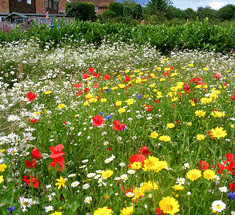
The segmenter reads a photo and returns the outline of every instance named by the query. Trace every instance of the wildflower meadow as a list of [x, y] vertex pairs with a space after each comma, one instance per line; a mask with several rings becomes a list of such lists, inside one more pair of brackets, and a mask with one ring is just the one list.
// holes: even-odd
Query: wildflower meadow
[[98, 47], [82, 40], [79, 46], [68, 45], [49, 49], [49, 42], [42, 49], [34, 39], [6, 43], [0, 46], [1, 57], [0, 64], [0, 214], [59, 215], [150, 215], [154, 214], [184, 215], [235, 214], [235, 188], [234, 127], [235, 123], [234, 112], [235, 91], [234, 86], [234, 55], [221, 54], [210, 51], [188, 50], [172, 52], [167, 56], [162, 55], [149, 45], [138, 45], [119, 42], [111, 43], [107, 41]]

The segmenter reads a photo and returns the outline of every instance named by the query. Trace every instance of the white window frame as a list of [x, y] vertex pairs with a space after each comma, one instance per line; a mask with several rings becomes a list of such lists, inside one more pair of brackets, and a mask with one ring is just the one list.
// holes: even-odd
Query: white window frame
[[32, 2], [31, 0], [27, 0], [27, 4], [30, 4], [31, 6]]

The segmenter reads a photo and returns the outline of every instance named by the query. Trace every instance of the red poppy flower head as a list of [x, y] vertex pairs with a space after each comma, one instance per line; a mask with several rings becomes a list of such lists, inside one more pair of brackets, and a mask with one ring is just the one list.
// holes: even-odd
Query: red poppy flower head
[[36, 94], [35, 96], [32, 92], [28, 92], [30, 93], [26, 94], [26, 98], [27, 97], [29, 102], [34, 101], [32, 100], [36, 99]]
[[233, 174], [231, 175], [235, 175], [235, 160], [234, 162], [230, 162], [228, 166], [225, 168], [228, 170]]
[[124, 123], [120, 123], [120, 121], [119, 120], [115, 120], [113, 123], [114, 127], [112, 128], [115, 130], [123, 131], [121, 130], [125, 129], [125, 124]]
[[151, 154], [151, 151], [150, 153], [147, 146], [142, 146], [144, 147], [139, 148], [139, 154], [142, 155], [147, 156], [145, 155]]
[[130, 77], [129, 76], [125, 76], [125, 80], [122, 82], [129, 82], [130, 81]]
[[98, 115], [97, 115], [93, 117], [93, 120], [92, 125], [96, 127], [97, 127], [101, 126], [104, 122], [104, 120], [102, 116]]
[[235, 93], [234, 91], [233, 96], [230, 97], [232, 98], [230, 99], [235, 100]]
[[156, 215], [165, 215], [165, 214], [161, 209], [159, 206], [156, 210]]
[[111, 76], [106, 74], [106, 76], [105, 74], [103, 79], [105, 80], [109, 80]]
[[222, 76], [219, 74], [214, 74], [214, 78], [220, 79], [219, 78]]
[[61, 156], [65, 155], [65, 153], [61, 151], [64, 149], [64, 145], [60, 144], [56, 145], [58, 146], [52, 147], [52, 146], [48, 148], [52, 151], [50, 152], [52, 152], [50, 156], [52, 158], [57, 158]]
[[31, 153], [31, 158], [34, 159], [39, 159], [40, 160], [41, 159], [41, 155], [38, 149], [36, 148], [34, 148]]
[[229, 161], [234, 161], [234, 155], [231, 153], [226, 154], [225, 157], [227, 158], [227, 162], [228, 161], [231, 162]]
[[209, 164], [205, 161], [200, 161], [199, 164], [198, 168], [201, 170], [203, 170], [203, 171], [209, 168]]
[[36, 119], [28, 119], [29, 122], [33, 123], [37, 123], [38, 120]]
[[137, 154], [135, 154], [131, 156], [130, 159], [131, 164], [135, 162], [141, 162], [144, 166], [144, 160], [147, 158], [143, 155]]
[[36, 161], [35, 160], [33, 161], [29, 161], [25, 160], [25, 164], [27, 168], [35, 168], [36, 166]]
[[88, 72], [92, 73], [92, 71], [93, 73], [95, 69], [91, 67], [88, 69]]
[[91, 78], [90, 77], [90, 75], [88, 73], [84, 73], [83, 75], [83, 79]]
[[235, 189], [235, 183], [234, 182], [230, 184], [229, 183], [229, 188], [232, 193]]

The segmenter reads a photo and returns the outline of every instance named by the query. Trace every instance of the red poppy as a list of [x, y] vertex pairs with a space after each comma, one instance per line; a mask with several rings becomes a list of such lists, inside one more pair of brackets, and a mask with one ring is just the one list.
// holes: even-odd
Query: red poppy
[[232, 193], [235, 189], [235, 183], [234, 182], [230, 184], [229, 183], [229, 188]]
[[29, 122], [33, 123], [37, 123], [38, 120], [36, 119], [28, 119]]
[[190, 86], [188, 84], [184, 84], [184, 85], [183, 89], [187, 92], [190, 93]]
[[140, 155], [144, 155], [145, 156], [149, 154], [151, 154], [151, 151], [150, 153], [147, 146], [142, 146], [144, 147], [139, 148], [139, 150], [138, 150]]
[[79, 96], [83, 94], [81, 93], [83, 92], [79, 91], [77, 92], [77, 96]]
[[92, 72], [94, 73], [92, 73], [94, 77], [99, 78], [100, 78], [100, 75], [96, 73]]
[[65, 155], [65, 153], [61, 151], [64, 149], [64, 145], [60, 144], [58, 144], [58, 145], [54, 147], [52, 146], [48, 148], [50, 149], [52, 153], [51, 152], [50, 158], [57, 158], [61, 156]]
[[29, 161], [25, 160], [25, 164], [27, 168], [35, 168], [36, 166], [36, 161], [35, 160], [33, 161]]
[[99, 87], [99, 86], [96, 82], [94, 85], [94, 88], [98, 89]]
[[76, 84], [76, 83], [72, 86], [75, 87], [78, 89], [82, 86], [81, 82], [80, 84]]
[[90, 77], [90, 75], [88, 73], [84, 73], [83, 75], [83, 79], [91, 78]]
[[205, 170], [209, 168], [209, 164], [205, 161], [200, 161], [199, 164], [198, 168], [201, 170], [205, 171]]
[[111, 76], [109, 75], [104, 75], [104, 79], [103, 77], [104, 80], [109, 80]]
[[129, 82], [130, 81], [130, 77], [129, 76], [125, 76], [125, 80], [122, 82]]
[[25, 96], [27, 97], [29, 102], [34, 101], [32, 100], [36, 99], [36, 95], [35, 95], [31, 92], [30, 92]]
[[225, 168], [228, 170], [233, 174], [231, 175], [235, 175], [235, 162], [230, 162], [228, 166]]
[[227, 159], [227, 161], [234, 161], [234, 155], [231, 153], [226, 154], [225, 156]]
[[37, 178], [36, 177], [32, 177], [25, 175], [24, 177], [23, 175], [22, 181], [26, 182], [28, 185], [29, 187], [31, 183], [32, 185], [33, 183], [33, 187], [36, 188], [39, 186], [39, 182]]
[[227, 89], [229, 87], [229, 83], [224, 83], [224, 85]]
[[130, 159], [131, 164], [135, 162], [141, 162], [144, 166], [144, 160], [147, 158], [143, 155], [137, 154], [135, 154], [131, 156]]
[[59, 167], [57, 170], [58, 171], [62, 171], [60, 170], [65, 168], [64, 167], [64, 157], [60, 156], [61, 157], [54, 158], [52, 163], [49, 164], [53, 167], [56, 167], [58, 163], [58, 165], [62, 168], [60, 169]]
[[202, 80], [200, 77], [196, 77], [198, 78], [194, 78], [189, 81], [191, 82], [197, 83]]
[[88, 72], [92, 73], [95, 69], [91, 67], [88, 69]]
[[219, 164], [221, 165], [218, 165], [219, 169], [217, 172], [217, 173], [222, 174], [223, 174], [223, 171], [225, 171], [225, 166], [223, 164]]
[[93, 121], [92, 125], [96, 127], [101, 126], [104, 122], [104, 120], [102, 116], [98, 115], [97, 115], [93, 117]]
[[214, 74], [214, 78], [218, 78], [218, 79], [222, 76], [219, 74]]
[[36, 148], [34, 148], [31, 153], [31, 158], [34, 159], [39, 159], [40, 160], [41, 159], [41, 155], [38, 149]]
[[158, 100], [155, 100], [155, 103], [160, 103], [158, 104], [162, 103]]
[[125, 124], [124, 123], [120, 123], [120, 121], [116, 120], [113, 122], [114, 127], [112, 128], [115, 130], [119, 130], [120, 131], [124, 129], [125, 128]]
[[163, 78], [164, 77], [169, 75], [169, 71], [167, 71], [167, 72], [163, 74]]
[[91, 90], [89, 88], [85, 88], [84, 91], [86, 93], [87, 93]]
[[156, 210], [156, 215], [165, 215], [165, 214], [161, 209], [159, 206]]
[[230, 97], [232, 98], [230, 99], [235, 100], [235, 93], [234, 91], [233, 96]]

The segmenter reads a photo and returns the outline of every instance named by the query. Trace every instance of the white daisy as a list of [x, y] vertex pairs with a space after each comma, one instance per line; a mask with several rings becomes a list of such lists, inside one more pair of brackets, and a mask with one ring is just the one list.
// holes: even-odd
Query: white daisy
[[226, 208], [226, 204], [220, 200], [217, 200], [213, 202], [212, 205], [212, 210], [217, 212], [221, 212]]
[[73, 187], [77, 187], [80, 183], [77, 181], [74, 182], [70, 185]]
[[84, 202], [88, 204], [90, 204], [92, 200], [92, 197], [88, 196], [89, 197], [86, 197]]
[[54, 207], [52, 206], [47, 206], [44, 208], [46, 213], [47, 213], [54, 210]]
[[84, 189], [87, 189], [91, 186], [89, 184], [85, 184], [81, 187]]

